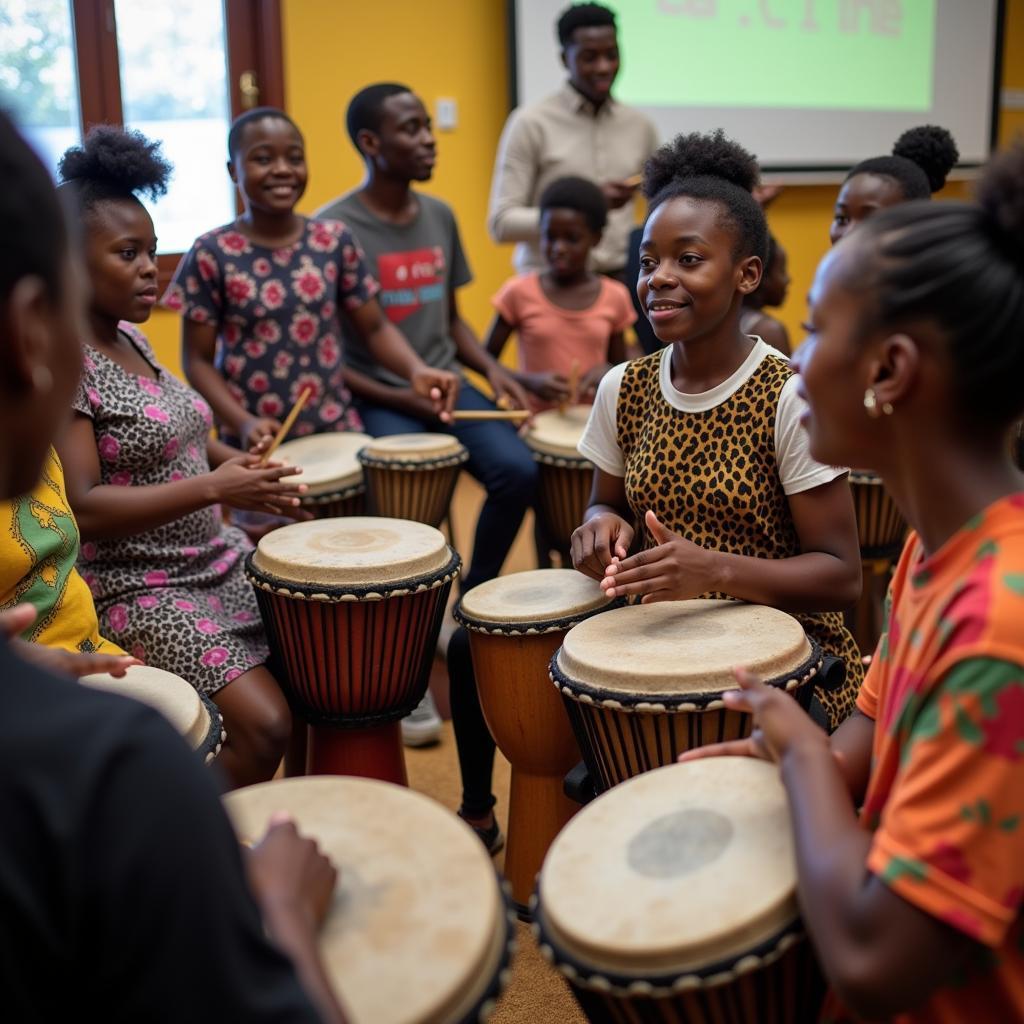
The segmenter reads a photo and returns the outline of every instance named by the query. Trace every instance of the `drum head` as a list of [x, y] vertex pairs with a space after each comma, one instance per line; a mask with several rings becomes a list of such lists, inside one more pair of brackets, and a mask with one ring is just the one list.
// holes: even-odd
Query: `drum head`
[[568, 680], [615, 693], [643, 695], [705, 693], [736, 689], [733, 667], [742, 665], [763, 679], [777, 679], [806, 665], [813, 651], [801, 624], [791, 616], [774, 608], [724, 600], [693, 600], [631, 606], [613, 610], [579, 624], [568, 633], [557, 656], [557, 666]]
[[541, 626], [562, 620], [583, 619], [612, 603], [597, 582], [574, 570], [558, 569], [541, 569], [502, 576], [481, 584], [464, 595], [460, 603], [460, 618], [471, 628], [485, 629], [506, 626]]
[[308, 485], [308, 497], [339, 491], [357, 484], [362, 478], [362, 469], [356, 457], [357, 452], [371, 440], [369, 435], [353, 432], [335, 432], [311, 435], [283, 443], [272, 456], [273, 460], [284, 462], [302, 469], [302, 474], [282, 479]]
[[530, 429], [526, 435], [526, 442], [533, 449], [543, 453], [566, 458], [583, 460], [576, 447], [582, 436], [592, 408], [586, 405], [569, 406], [564, 412], [558, 409], [549, 410], [538, 413], [534, 418]]
[[81, 678], [79, 682], [90, 687], [132, 698], [150, 706], [162, 714], [193, 749], [198, 749], [207, 738], [210, 728], [210, 717], [194, 688], [185, 680], [169, 672], [151, 666], [135, 665], [128, 668], [125, 677], [118, 678], [105, 674], [93, 674]]
[[289, 811], [302, 834], [314, 837], [339, 871], [339, 882], [320, 937], [320, 949], [329, 975], [353, 1024], [444, 1024], [460, 1020], [493, 978], [504, 947], [504, 910], [494, 869], [480, 841], [457, 817], [423, 794], [376, 780], [342, 777], [314, 777], [274, 781], [229, 793], [223, 800], [240, 841], [259, 841], [274, 811]]
[[447, 459], [466, 454], [464, 447], [453, 435], [441, 433], [414, 433], [388, 436], [369, 440], [362, 448], [362, 454], [376, 460], [392, 460], [398, 462], [418, 461], [429, 462], [439, 459]]
[[693, 971], [741, 956], [777, 935], [796, 919], [796, 869], [786, 796], [775, 764], [732, 756], [669, 766], [640, 775], [611, 789], [574, 816], [552, 844], [540, 873], [540, 905], [552, 937], [573, 957], [598, 968], [627, 975]]
[[270, 532], [260, 540], [252, 560], [256, 569], [283, 581], [311, 585], [355, 585], [392, 584], [437, 572], [450, 564], [452, 555], [443, 535], [436, 529], [416, 522], [378, 517], [346, 517], [294, 523]]

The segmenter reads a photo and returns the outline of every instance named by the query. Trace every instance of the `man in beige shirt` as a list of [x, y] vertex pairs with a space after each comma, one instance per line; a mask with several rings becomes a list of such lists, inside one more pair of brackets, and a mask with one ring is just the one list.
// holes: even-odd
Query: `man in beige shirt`
[[567, 7], [558, 21], [558, 35], [569, 80], [558, 92], [535, 104], [515, 110], [508, 119], [498, 149], [487, 225], [496, 242], [518, 242], [513, 260], [518, 273], [542, 269], [545, 265], [539, 249], [540, 225], [539, 196], [550, 182], [565, 176], [583, 176], [599, 183], [609, 206], [609, 219], [600, 243], [592, 250], [592, 269], [620, 277], [626, 268], [628, 238], [634, 223], [633, 198], [645, 160], [659, 145], [655, 126], [645, 115], [612, 99], [611, 89], [620, 66], [614, 13], [596, 2]]

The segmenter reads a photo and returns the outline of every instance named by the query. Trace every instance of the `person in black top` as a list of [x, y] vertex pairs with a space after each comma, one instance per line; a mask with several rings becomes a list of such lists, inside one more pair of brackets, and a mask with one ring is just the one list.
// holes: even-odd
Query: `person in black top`
[[[291, 821], [276, 821], [245, 861], [221, 806], [211, 777], [159, 714], [125, 698], [83, 688], [22, 657], [31, 647], [9, 643], [35, 613], [22, 605], [0, 615], [0, 972], [4, 1019], [23, 1021], [97, 1017], [109, 1021], [343, 1022], [316, 951], [316, 932], [333, 892], [336, 872], [312, 840], [300, 838]], [[0, 112], [0, 370], [0, 500], [32, 489], [54, 435], [66, 419], [82, 363], [78, 340], [84, 335], [84, 277], [70, 255], [67, 227], [48, 174], [5, 116]]]

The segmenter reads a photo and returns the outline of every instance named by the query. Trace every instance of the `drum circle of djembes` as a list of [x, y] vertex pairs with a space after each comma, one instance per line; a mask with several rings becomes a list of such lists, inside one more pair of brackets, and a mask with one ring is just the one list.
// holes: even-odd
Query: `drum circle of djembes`
[[595, 790], [600, 792], [642, 772], [674, 762], [680, 753], [698, 746], [742, 738], [752, 732], [752, 715], [725, 706], [723, 692], [737, 688], [733, 667], [744, 666], [768, 684], [788, 691], [807, 709], [822, 665], [821, 650], [792, 616], [772, 608], [733, 601], [700, 599], [634, 605], [612, 610], [571, 628], [550, 664], [550, 677], [561, 693]]
[[366, 775], [404, 784], [406, 778], [399, 723], [424, 697], [446, 602], [462, 562], [438, 530], [420, 523], [375, 517], [354, 517], [294, 523], [267, 534], [246, 558], [245, 571], [255, 590], [277, 674], [293, 709], [310, 724], [308, 767], [309, 772]]
[[581, 759], [567, 714], [548, 677], [548, 664], [570, 628], [614, 604], [594, 581], [573, 570], [543, 569], [506, 575], [486, 582], [468, 591], [454, 609], [455, 618], [468, 629], [474, 672], [484, 717], [499, 748], [511, 764], [508, 835], [504, 866], [519, 913], [524, 916], [537, 872], [550, 842], [578, 807], [563, 794], [563, 778]]

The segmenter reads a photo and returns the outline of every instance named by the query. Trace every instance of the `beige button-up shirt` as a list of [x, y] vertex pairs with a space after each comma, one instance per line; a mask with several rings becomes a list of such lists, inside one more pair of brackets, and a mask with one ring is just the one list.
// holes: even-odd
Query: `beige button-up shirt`
[[[659, 146], [655, 125], [639, 111], [609, 98], [597, 109], [567, 82], [560, 91], [530, 106], [511, 112], [499, 145], [492, 187], [488, 220], [489, 231], [496, 242], [517, 242], [513, 263], [520, 274], [545, 267], [539, 249], [539, 197], [548, 184], [563, 176], [586, 177], [598, 183], [627, 179], [641, 172], [646, 159]], [[601, 241], [592, 252], [592, 267], [599, 272], [620, 271], [626, 266], [628, 237], [635, 223], [632, 202], [611, 212]]]

